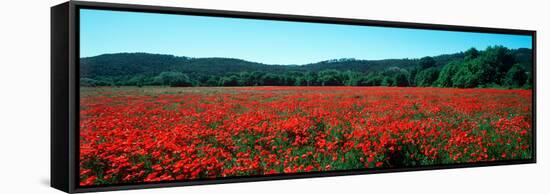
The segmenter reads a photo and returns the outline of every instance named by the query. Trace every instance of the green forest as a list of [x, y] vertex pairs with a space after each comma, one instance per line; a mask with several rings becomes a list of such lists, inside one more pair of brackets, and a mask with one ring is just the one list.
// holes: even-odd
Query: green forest
[[336, 59], [301, 65], [271, 65], [230, 58], [202, 58], [180, 57], [168, 55], [141, 53], [128, 53], [106, 54], [93, 57], [81, 58], [80, 63], [80, 85], [85, 87], [106, 86], [164, 86], [181, 87], [204, 86], [388, 86], [411, 87], [443, 87], [466, 88], [532, 88], [533, 81], [532, 68], [532, 50], [524, 48], [516, 49], [511, 49], [501, 46], [491, 46], [482, 51], [474, 48], [458, 53], [424, 57], [419, 59], [360, 60], [351, 58]]

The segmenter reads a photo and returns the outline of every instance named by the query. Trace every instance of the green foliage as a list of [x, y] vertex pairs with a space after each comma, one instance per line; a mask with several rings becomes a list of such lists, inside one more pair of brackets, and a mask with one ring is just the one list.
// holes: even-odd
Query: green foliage
[[114, 85], [112, 81], [108, 79], [103, 79], [99, 80], [87, 78], [80, 78], [80, 85], [83, 86], [87, 87], [104, 86], [112, 86]]
[[325, 70], [318, 73], [319, 80], [322, 86], [339, 86], [344, 85], [344, 78], [339, 71], [335, 70]]
[[433, 67], [435, 67], [436, 64], [436, 60], [435, 62], [434, 58], [427, 56], [428, 57], [424, 57], [420, 59], [419, 64], [420, 68], [425, 69]]
[[462, 63], [456, 62], [458, 61], [453, 61], [443, 67], [437, 79], [434, 84], [435, 86], [440, 87], [453, 87], [453, 83], [452, 79], [457, 72], [461, 64]]
[[219, 77], [211, 76], [213, 77], [209, 77], [203, 85], [206, 86], [218, 86], [220, 82], [220, 77]]
[[469, 64], [465, 64], [467, 65], [459, 68], [457, 72], [451, 77], [452, 87], [465, 88], [471, 88], [476, 86], [477, 84], [476, 80], [474, 79], [473, 74], [469, 67], [468, 68]]
[[464, 52], [460, 53], [415, 59], [359, 60], [355, 59], [337, 59], [302, 65], [269, 65], [236, 59], [222, 58], [193, 58], [141, 53], [129, 53], [109, 54], [81, 59], [80, 85], [85, 87], [106, 86], [137, 86], [160, 85], [177, 87], [200, 86], [416, 86], [427, 87], [431, 86], [468, 88], [479, 87], [506, 87], [510, 88], [527, 87], [532, 87], [532, 49], [510, 49], [500, 46], [493, 46], [481, 51], [472, 48]]
[[409, 80], [410, 86], [417, 86], [416, 79], [416, 77], [419, 71], [419, 68], [415, 68], [411, 70], [409, 74]]
[[466, 60], [466, 61], [474, 59], [478, 57], [480, 53], [479, 52], [478, 50], [474, 48], [470, 48], [469, 50], [465, 51], [464, 55], [464, 60]]
[[393, 81], [390, 77], [384, 76], [386, 77], [383, 77], [381, 84], [381, 86], [395, 86], [393, 85], [394, 83], [394, 79]]
[[241, 84], [239, 84], [240, 82], [239, 77], [235, 76], [237, 75], [231, 75], [233, 76], [226, 77], [222, 77], [219, 82], [219, 85], [222, 86], [238, 86]]
[[410, 85], [409, 82], [408, 73], [405, 71], [400, 71], [396, 73], [395, 74], [393, 77], [393, 82], [392, 86], [405, 87], [409, 86]]
[[318, 85], [318, 75], [316, 73], [312, 72], [307, 72], [306, 74], [305, 72], [304, 79], [306, 83], [306, 86], [311, 86]]
[[154, 78], [154, 82], [159, 84], [162, 85], [167, 85], [173, 87], [185, 87], [194, 86], [195, 84], [194, 85], [195, 80], [191, 80], [187, 75], [180, 72], [163, 72]]
[[512, 66], [505, 76], [504, 81], [504, 85], [517, 88], [518, 87], [524, 86], [527, 80], [527, 75], [524, 68], [519, 64], [516, 64]]
[[279, 75], [274, 74], [270, 73], [266, 73], [268, 74], [263, 75], [260, 80], [261, 80], [262, 85], [272, 86], [281, 85], [281, 80]]
[[[465, 52], [464, 59], [451, 62], [444, 66], [443, 67], [439, 76], [434, 85], [441, 87], [456, 87], [463, 88], [486, 87], [510, 87], [514, 88], [521, 87], [527, 82], [525, 67], [531, 67], [531, 63], [524, 58], [516, 58], [516, 56], [523, 56], [525, 53], [522, 49], [521, 54], [517, 54], [520, 50], [513, 51], [501, 46], [492, 46], [494, 47], [489, 47], [484, 51], [479, 51], [472, 48]], [[511, 72], [512, 65], [516, 62], [522, 62]], [[519, 82], [518, 79], [524, 80]], [[517, 72], [523, 70], [523, 72]], [[517, 78], [511, 78], [515, 76]]]
[[358, 86], [381, 86], [384, 79], [384, 76], [378, 73], [370, 73], [365, 76], [360, 77], [358, 81]]
[[434, 67], [430, 67], [421, 71], [416, 75], [415, 80], [416, 86], [420, 86], [425, 87], [432, 86], [433, 83], [438, 79], [439, 75], [439, 70]]

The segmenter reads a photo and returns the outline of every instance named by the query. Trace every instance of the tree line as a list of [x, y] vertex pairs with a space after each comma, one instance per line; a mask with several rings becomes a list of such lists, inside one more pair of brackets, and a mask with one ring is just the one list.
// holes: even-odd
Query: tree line
[[278, 66], [276, 71], [255, 70], [251, 68], [239, 72], [211, 73], [175, 70], [174, 68], [157, 73], [144, 73], [125, 75], [121, 74], [116, 76], [109, 75], [81, 76], [80, 82], [81, 86], [165, 86], [180, 87], [203, 86], [388, 86], [411, 87], [445, 87], [468, 88], [482, 87], [501, 88], [531, 88], [533, 78], [530, 67], [532, 63], [530, 56], [525, 55], [526, 52], [517, 52], [502, 46], [492, 46], [482, 51], [472, 48], [442, 62], [441, 58], [425, 57], [414, 61], [414, 65], [408, 65], [401, 61], [405, 65], [391, 66], [381, 69], [360, 70], [352, 69], [332, 69], [330, 65], [337, 63], [338, 67], [343, 67], [347, 64], [359, 66], [355, 59], [322, 62], [316, 66], [324, 65], [328, 68], [317, 71], [305, 69], [290, 68]]

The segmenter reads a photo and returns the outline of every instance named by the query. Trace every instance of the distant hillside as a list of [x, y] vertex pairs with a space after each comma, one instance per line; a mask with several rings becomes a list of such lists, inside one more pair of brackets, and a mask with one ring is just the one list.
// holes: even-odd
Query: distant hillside
[[[195, 58], [160, 54], [138, 53], [118, 53], [114, 54], [105, 54], [92, 57], [80, 58], [80, 76], [87, 84], [96, 85], [135, 85], [139, 83], [147, 85], [165, 85], [170, 82], [157, 77], [163, 73], [172, 77], [182, 74], [184, 78], [191, 80], [188, 85], [201, 85], [205, 86], [216, 85], [223, 85], [221, 82], [224, 77], [238, 76], [237, 81], [230, 85], [266, 85], [265, 82], [257, 83], [242, 80], [243, 74], [255, 74], [256, 77], [246, 79], [259, 79], [267, 74], [280, 76], [269, 85], [294, 85], [301, 84], [294, 80], [288, 80], [288, 75], [292, 74], [293, 79], [298, 79], [308, 73], [318, 74], [324, 71], [334, 71], [352, 73], [364, 75], [376, 73], [381, 75], [388, 71], [402, 70], [407, 72], [408, 79], [419, 71], [424, 69], [421, 59], [396, 59], [374, 60], [364, 60], [343, 58], [300, 65], [271, 65], [231, 58]], [[532, 49], [507, 49], [502, 47], [506, 52], [506, 56], [513, 57], [513, 63], [521, 64], [526, 72], [531, 72]], [[424, 58], [430, 58], [430, 67], [437, 72], [452, 61], [465, 61], [465, 52], [461, 52]], [[340, 84], [345, 85], [342, 80]], [[155, 82], [154, 77], [158, 78]], [[209, 79], [210, 83], [206, 84]]]
[[[143, 74], [158, 74], [162, 72], [175, 71], [186, 73], [205, 73], [215, 75], [221, 75], [230, 73], [251, 72], [256, 71], [278, 73], [288, 71], [299, 71], [301, 72], [312, 71], [316, 72], [330, 69], [342, 71], [348, 70], [361, 72], [376, 71], [381, 71], [392, 67], [405, 68], [413, 68], [417, 66], [419, 59], [397, 59], [375, 60], [337, 59], [324, 61], [302, 65], [271, 65], [237, 59], [227, 58], [201, 58], [179, 57], [171, 55], [140, 53], [118, 53], [114, 54], [105, 54], [93, 57], [81, 58], [81, 77], [114, 76], [134, 75]], [[463, 53], [457, 53], [455, 54], [435, 56], [434, 58], [438, 66], [442, 66], [452, 60], [462, 59]]]
[[140, 53], [119, 53], [115, 54], [107, 54], [91, 57], [81, 59], [81, 77], [112, 76], [134, 75], [143, 74], [158, 74], [162, 72], [175, 71], [189, 73], [205, 73], [219, 75], [229, 73], [235, 73], [249, 71], [270, 71], [277, 70], [282, 71], [291, 70], [290, 66], [274, 65], [267, 65], [259, 63], [246, 61], [238, 59], [222, 58], [201, 58], [179, 57], [171, 55]]

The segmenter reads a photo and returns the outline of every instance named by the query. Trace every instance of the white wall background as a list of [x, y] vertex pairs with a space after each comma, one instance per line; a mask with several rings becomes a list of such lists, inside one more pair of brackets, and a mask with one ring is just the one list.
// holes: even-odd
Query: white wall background
[[[146, 0], [102, 0], [112, 2], [246, 11], [370, 19], [445, 24], [507, 28], [529, 29], [538, 31], [538, 78], [538, 113], [537, 118], [538, 164], [442, 170], [366, 175], [260, 182], [125, 191], [109, 192], [114, 193], [236, 193], [240, 194], [253, 193], [364, 193], [368, 192], [411, 193], [542, 193], [550, 191], [550, 163], [549, 144], [544, 140], [550, 140], [549, 133], [545, 132], [550, 126], [550, 102], [544, 99], [550, 99], [550, 91], [544, 87], [550, 83], [550, 57], [550, 22], [549, 5], [540, 0], [483, 0], [458, 0], [452, 1], [430, 0], [391, 0], [375, 1], [353, 0], [312, 0]], [[50, 95], [49, 91], [50, 69], [50, 7], [65, 0], [5, 0], [1, 2], [0, 33], [0, 127], [0, 193], [62, 193], [49, 187], [49, 133]]]

